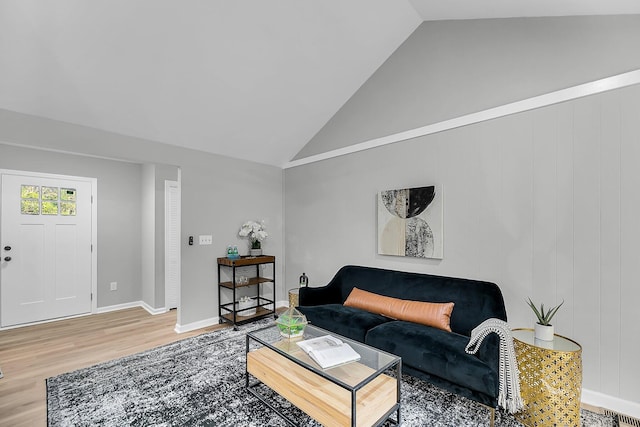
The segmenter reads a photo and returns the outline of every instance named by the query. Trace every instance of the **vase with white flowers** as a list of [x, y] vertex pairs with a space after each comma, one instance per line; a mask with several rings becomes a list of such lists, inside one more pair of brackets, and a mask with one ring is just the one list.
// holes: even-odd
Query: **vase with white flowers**
[[239, 236], [244, 237], [248, 237], [250, 241], [250, 256], [257, 256], [262, 255], [262, 242], [269, 236], [265, 229], [264, 221], [257, 222], [255, 221], [246, 221], [242, 226], [239, 232]]

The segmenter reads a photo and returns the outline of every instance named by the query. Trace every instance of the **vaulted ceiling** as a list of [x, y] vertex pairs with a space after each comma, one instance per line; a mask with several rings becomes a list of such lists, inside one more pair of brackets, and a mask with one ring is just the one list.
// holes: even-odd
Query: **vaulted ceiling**
[[425, 20], [640, 13], [640, 3], [635, 0], [287, 0], [57, 0], [0, 0], [0, 108], [166, 143], [279, 166], [292, 159], [391, 54]]

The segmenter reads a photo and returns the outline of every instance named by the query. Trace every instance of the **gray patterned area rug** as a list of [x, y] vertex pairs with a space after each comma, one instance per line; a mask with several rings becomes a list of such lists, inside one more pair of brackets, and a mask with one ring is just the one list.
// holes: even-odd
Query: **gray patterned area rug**
[[[47, 379], [48, 426], [256, 426], [286, 426], [285, 422], [244, 389], [245, 349], [245, 335], [248, 330], [267, 325], [268, 319], [234, 331], [230, 328], [190, 338], [144, 352]], [[483, 406], [441, 390], [415, 378], [404, 376], [402, 386], [402, 420], [404, 426], [489, 426], [489, 410]], [[611, 427], [619, 425], [616, 419], [582, 410], [582, 425], [590, 427]], [[300, 425], [309, 427], [319, 425], [303, 413], [272, 393], [280, 409], [289, 416], [300, 421]], [[496, 411], [496, 427], [521, 426], [511, 415]]]

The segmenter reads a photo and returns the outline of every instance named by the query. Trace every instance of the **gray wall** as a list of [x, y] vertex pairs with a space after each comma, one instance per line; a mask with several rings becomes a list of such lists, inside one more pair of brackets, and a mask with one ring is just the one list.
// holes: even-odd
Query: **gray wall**
[[296, 159], [430, 124], [620, 73], [640, 68], [640, 15], [620, 16], [502, 19], [424, 22], [416, 30], [297, 155]]
[[[583, 344], [584, 388], [631, 402], [640, 402], [640, 368], [631, 360], [640, 350], [640, 340], [631, 339], [640, 316], [633, 303], [640, 297], [635, 281], [640, 272], [636, 249], [640, 231], [635, 218], [640, 202], [635, 187], [640, 180], [637, 164], [640, 160], [640, 88], [632, 87], [612, 92], [299, 167], [285, 170], [287, 283], [295, 283], [300, 272], [306, 271], [314, 285], [325, 284], [340, 266], [350, 263], [496, 281], [504, 292], [511, 327], [533, 327], [534, 317], [524, 301], [528, 296], [551, 305], [566, 300], [554, 323], [558, 332]], [[301, 158], [338, 148], [640, 68], [640, 15], [627, 16], [424, 22], [343, 107], [295, 158]], [[380, 256], [376, 254], [376, 194], [382, 190], [426, 185], [437, 183], [444, 188], [444, 259], [440, 261]]]
[[[248, 219], [265, 220], [270, 234], [264, 246], [264, 252], [277, 257], [276, 276], [282, 278], [283, 242], [283, 171], [279, 168], [176, 147], [89, 128], [4, 110], [0, 110], [0, 141], [8, 143], [137, 162], [174, 165], [182, 170], [182, 278], [178, 324], [183, 325], [210, 320], [218, 315], [216, 282], [217, 278], [216, 258], [225, 254], [226, 244], [237, 244], [245, 254], [249, 246], [237, 234], [242, 223]], [[134, 168], [137, 172], [136, 181], [127, 182], [125, 173], [120, 180], [127, 190], [136, 194], [136, 205], [127, 207], [136, 216], [125, 224], [116, 217], [114, 221], [125, 229], [135, 223], [135, 232], [129, 240], [123, 241], [118, 237], [123, 233], [117, 228], [101, 232], [105, 252], [131, 253], [137, 267], [136, 293], [130, 301], [139, 301], [141, 296], [140, 172], [141, 166], [122, 163], [121, 168]], [[213, 246], [187, 246], [187, 235], [213, 234]], [[100, 273], [111, 276], [122, 267], [117, 263], [105, 265], [99, 261]], [[84, 163], [84, 158], [59, 154], [70, 167], [64, 173], [70, 173], [72, 165]], [[54, 154], [43, 152], [41, 164], [29, 169], [44, 172], [47, 168], [45, 160]], [[11, 165], [29, 161], [24, 153], [3, 167], [20, 168]], [[276, 290], [278, 299], [285, 299], [282, 290], [283, 283], [279, 282]], [[94, 176], [92, 168], [87, 166], [85, 176]], [[101, 306], [110, 305], [110, 301], [99, 300]], [[109, 211], [101, 216], [115, 216], [116, 212]], [[119, 166], [114, 166], [115, 176]], [[10, 151], [13, 147], [2, 147]]]
[[[638, 257], [640, 194], [637, 190], [640, 172], [640, 85], [388, 146], [285, 170], [287, 283], [294, 283], [301, 271], [307, 272], [313, 285], [324, 285], [343, 264], [354, 264], [487, 280], [498, 283], [504, 294], [511, 327], [533, 327], [534, 317], [524, 301], [528, 297], [551, 304], [565, 301], [554, 322], [558, 333], [575, 339], [583, 346], [584, 388], [633, 402], [640, 402], [640, 368], [634, 360], [640, 349], [636, 331], [640, 316], [636, 303], [640, 297], [637, 280], [640, 275]], [[427, 260], [376, 255], [376, 194], [382, 190], [435, 184], [442, 184], [444, 197], [444, 260]]]
[[[0, 168], [9, 169], [97, 178], [98, 237], [98, 285], [97, 306], [103, 307], [141, 300], [141, 223], [140, 219], [141, 199], [141, 167], [137, 164], [91, 158], [0, 144]], [[110, 282], [118, 282], [118, 291], [110, 291]], [[3, 127], [0, 123], [0, 133]], [[4, 141], [1, 134], [0, 141]]]

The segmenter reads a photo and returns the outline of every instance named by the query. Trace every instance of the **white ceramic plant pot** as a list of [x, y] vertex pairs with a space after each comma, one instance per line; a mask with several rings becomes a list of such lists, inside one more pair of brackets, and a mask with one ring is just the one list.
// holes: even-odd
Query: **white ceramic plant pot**
[[553, 325], [542, 325], [538, 323], [535, 323], [534, 334], [535, 339], [543, 341], [553, 341], [554, 337], [554, 329]]

